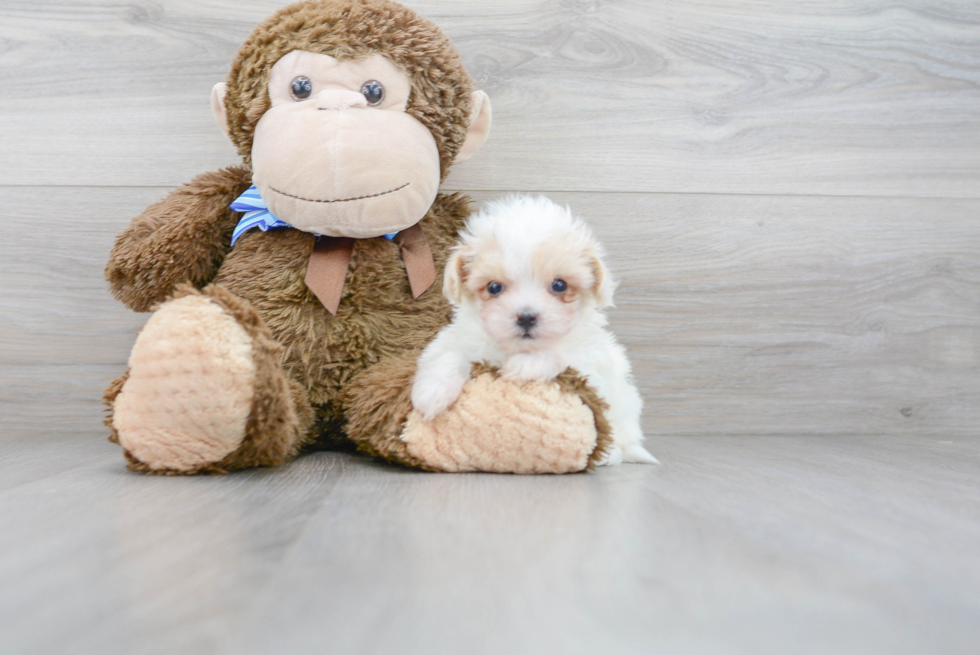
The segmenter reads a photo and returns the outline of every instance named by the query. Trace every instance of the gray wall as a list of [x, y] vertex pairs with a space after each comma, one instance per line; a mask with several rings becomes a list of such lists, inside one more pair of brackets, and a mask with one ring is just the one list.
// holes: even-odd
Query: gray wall
[[[756, 434], [886, 434], [963, 436], [976, 433], [980, 404], [980, 5], [963, 2], [798, 2], [507, 0], [481, 2], [419, 1], [407, 3], [440, 24], [456, 42], [473, 76], [492, 98], [495, 122], [490, 142], [478, 156], [455, 170], [444, 188], [470, 191], [479, 201], [512, 191], [545, 191], [588, 218], [604, 240], [622, 284], [611, 322], [630, 349], [647, 403], [647, 435]], [[121, 371], [144, 315], [133, 315], [109, 297], [100, 273], [114, 236], [144, 207], [199, 172], [234, 163], [237, 158], [209, 114], [209, 87], [225, 77], [234, 51], [252, 27], [281, 3], [208, 1], [137, 2], [0, 0], [0, 413], [4, 432], [100, 435], [100, 390]]]

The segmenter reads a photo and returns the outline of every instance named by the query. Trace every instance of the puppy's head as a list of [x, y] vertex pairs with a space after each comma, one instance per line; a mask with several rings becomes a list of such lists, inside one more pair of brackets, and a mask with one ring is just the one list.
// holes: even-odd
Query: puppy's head
[[602, 249], [585, 223], [573, 216], [569, 210], [543, 197], [518, 196], [490, 204], [468, 221], [459, 243], [447, 263], [443, 291], [453, 305], [469, 307], [476, 311], [487, 333], [507, 352], [527, 352], [543, 348], [567, 335], [585, 315], [612, 304], [612, 295], [615, 285], [602, 260]]

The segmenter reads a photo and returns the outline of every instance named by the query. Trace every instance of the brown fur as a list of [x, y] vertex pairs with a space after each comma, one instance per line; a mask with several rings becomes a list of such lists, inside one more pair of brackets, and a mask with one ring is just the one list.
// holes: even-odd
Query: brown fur
[[[398, 447], [396, 428], [403, 422], [416, 355], [451, 317], [450, 307], [436, 284], [414, 301], [397, 246], [380, 237], [356, 241], [338, 314], [332, 317], [304, 284], [305, 273], [315, 236], [288, 228], [247, 232], [230, 248], [231, 234], [240, 217], [227, 206], [252, 183], [248, 166], [253, 128], [269, 105], [267, 83], [270, 66], [292, 49], [303, 49], [349, 60], [380, 52], [402, 68], [414, 82], [407, 111], [429, 128], [439, 147], [443, 177], [465, 138], [470, 111], [471, 82], [451, 44], [441, 31], [409, 10], [386, 0], [308, 0], [285, 8], [260, 25], [239, 52], [230, 75], [226, 101], [230, 132], [247, 165], [201, 175], [140, 215], [116, 240], [105, 273], [113, 294], [136, 311], [146, 311], [176, 294], [203, 292], [241, 323], [253, 342], [257, 384], [242, 446], [222, 461], [197, 469], [201, 473], [219, 473], [241, 467], [280, 464], [302, 451], [345, 443], [344, 426], [361, 449], [413, 467], [427, 468]], [[440, 278], [449, 252], [470, 209], [466, 196], [440, 194], [420, 224], [429, 242]], [[126, 381], [126, 372], [105, 391], [111, 440], [118, 440], [112, 429], [112, 405]], [[150, 472], [147, 467], [126, 452], [131, 469]], [[158, 474], [186, 473], [154, 470]], [[575, 385], [574, 393], [588, 394]]]
[[203, 292], [236, 319], [252, 338], [253, 357], [256, 367], [256, 386], [249, 417], [246, 426], [246, 436], [240, 448], [215, 465], [216, 472], [248, 467], [281, 464], [295, 457], [304, 442], [313, 423], [313, 411], [302, 388], [297, 383], [286, 378], [279, 359], [283, 347], [273, 339], [269, 330], [257, 312], [249, 304], [218, 285], [210, 285]]
[[212, 280], [230, 248], [230, 236], [241, 215], [229, 209], [229, 204], [251, 185], [251, 171], [243, 167], [231, 167], [200, 175], [148, 208], [117, 237], [104, 273], [114, 296], [135, 311], [145, 312], [171, 296], [180, 284], [189, 283], [200, 288]]
[[[438, 470], [411, 455], [401, 437], [408, 415], [413, 409], [410, 396], [419, 353], [410, 351], [381, 363], [357, 377], [344, 393], [344, 410], [348, 420], [347, 434], [363, 452], [392, 462], [429, 470]], [[608, 405], [575, 369], [568, 369], [556, 378], [560, 389], [566, 393], [577, 395], [594, 414], [597, 442], [588, 460], [586, 469], [593, 469], [612, 444], [610, 425], [603, 414]], [[485, 363], [475, 363], [472, 368], [473, 378], [487, 373], [499, 379], [499, 370]]]
[[605, 415], [608, 405], [588, 383], [576, 369], [569, 368], [556, 379], [563, 392], [578, 395], [581, 400], [593, 413], [597, 435], [597, 442], [596, 447], [591, 454], [587, 466], [588, 471], [594, 469], [599, 461], [603, 459], [613, 444], [611, 433], [611, 427]]
[[358, 449], [370, 455], [383, 458], [390, 462], [431, 470], [425, 463], [410, 456], [400, 437], [405, 422], [412, 409], [411, 392], [419, 351], [407, 351], [400, 356], [390, 358], [376, 365], [356, 378], [344, 393], [343, 402], [347, 422], [347, 432], [350, 439], [357, 444]]
[[[398, 246], [382, 238], [356, 240], [338, 314], [333, 317], [316, 299], [303, 280], [315, 236], [294, 230], [278, 229], [263, 233], [254, 230], [241, 237], [214, 280], [252, 305], [264, 319], [276, 341], [286, 346], [280, 360], [288, 377], [302, 382], [311, 404], [336, 427], [341, 414], [336, 395], [363, 369], [408, 350], [420, 350], [449, 321], [450, 307], [435, 285], [417, 299], [413, 299]], [[468, 199], [457, 195], [440, 195], [422, 224], [440, 276], [449, 250], [469, 210]]]
[[121, 392], [129, 376], [129, 369], [126, 369], [120, 377], [110, 383], [103, 394], [104, 413], [103, 424], [108, 428], [110, 433], [108, 439], [111, 442], [119, 444], [118, 434], [113, 424], [114, 414], [114, 402], [116, 398]]
[[[252, 231], [242, 236], [214, 276], [214, 284], [204, 291], [240, 322], [253, 339], [259, 383], [244, 446], [220, 463], [195, 469], [192, 473], [220, 473], [237, 468], [283, 463], [305, 447], [343, 444], [343, 413], [337, 396], [361, 370], [407, 351], [414, 356], [450, 318], [449, 304], [434, 286], [417, 299], [413, 299], [397, 245], [381, 238], [356, 241], [338, 316], [331, 316], [305, 285], [304, 276], [314, 236], [291, 229], [275, 229], [268, 232]], [[440, 194], [422, 223], [441, 277], [447, 255], [470, 209], [464, 196]], [[125, 382], [125, 374], [108, 388], [104, 398], [109, 410], [106, 422], [112, 432], [112, 403]], [[129, 295], [134, 307], [152, 307], [158, 294], [151, 288], [145, 296]], [[161, 474], [182, 474], [187, 472], [153, 471], [127, 454], [130, 469]], [[380, 376], [375, 391], [383, 393], [395, 382]], [[131, 250], [131, 244], [120, 237], [113, 252]], [[175, 295], [191, 292], [185, 287]]]
[[430, 130], [440, 151], [442, 178], [446, 176], [454, 158], [465, 140], [471, 112], [472, 80], [464, 68], [455, 47], [437, 26], [421, 18], [410, 9], [388, 0], [354, 0], [346, 2], [323, 0], [297, 2], [281, 9], [260, 24], [238, 52], [229, 75], [226, 105], [231, 136], [245, 162], [250, 162], [253, 133], [257, 122], [270, 106], [267, 90], [270, 69], [275, 62], [294, 49], [330, 55], [339, 60], [360, 59], [379, 52], [408, 74], [413, 84], [406, 111]]
[[[246, 302], [219, 286], [211, 284], [201, 292], [186, 284], [178, 287], [169, 300], [193, 294], [205, 295], [235, 319], [251, 338], [257, 382], [246, 427], [246, 434], [241, 446], [219, 462], [181, 471], [151, 468], [127, 452], [128, 467], [135, 471], [159, 475], [223, 474], [234, 469], [281, 464], [293, 458], [309, 436], [314, 416], [305, 393], [297, 383], [286, 378], [278, 359], [283, 347], [273, 340], [267, 327], [254, 309]], [[113, 405], [129, 375], [128, 369], [119, 379], [110, 384], [103, 397], [108, 411], [104, 422], [110, 430], [109, 441], [120, 443], [113, 422]]]

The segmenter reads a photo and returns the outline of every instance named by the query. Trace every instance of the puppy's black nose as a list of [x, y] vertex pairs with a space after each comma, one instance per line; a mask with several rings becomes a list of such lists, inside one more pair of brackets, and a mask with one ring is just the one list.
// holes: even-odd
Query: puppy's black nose
[[517, 317], [517, 325], [523, 329], [526, 330], [535, 325], [537, 318], [536, 314], [530, 313], [520, 313]]

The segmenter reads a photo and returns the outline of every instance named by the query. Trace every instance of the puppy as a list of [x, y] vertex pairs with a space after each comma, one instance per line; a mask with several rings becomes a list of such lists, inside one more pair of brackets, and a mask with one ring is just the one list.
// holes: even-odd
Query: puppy
[[643, 401], [632, 381], [631, 368], [624, 349], [608, 329], [603, 309], [610, 306], [615, 285], [602, 260], [602, 249], [587, 226], [567, 209], [543, 197], [514, 196], [491, 204], [470, 218], [445, 268], [444, 293], [454, 307], [454, 320], [439, 333], [420, 356], [412, 394], [413, 405], [425, 420], [431, 420], [452, 405], [470, 376], [472, 362], [485, 361], [500, 368], [503, 378], [550, 381], [570, 366], [581, 373], [609, 405], [608, 414], [614, 445], [603, 464], [630, 462], [657, 463], [656, 459], [644, 449], [640, 420]]

